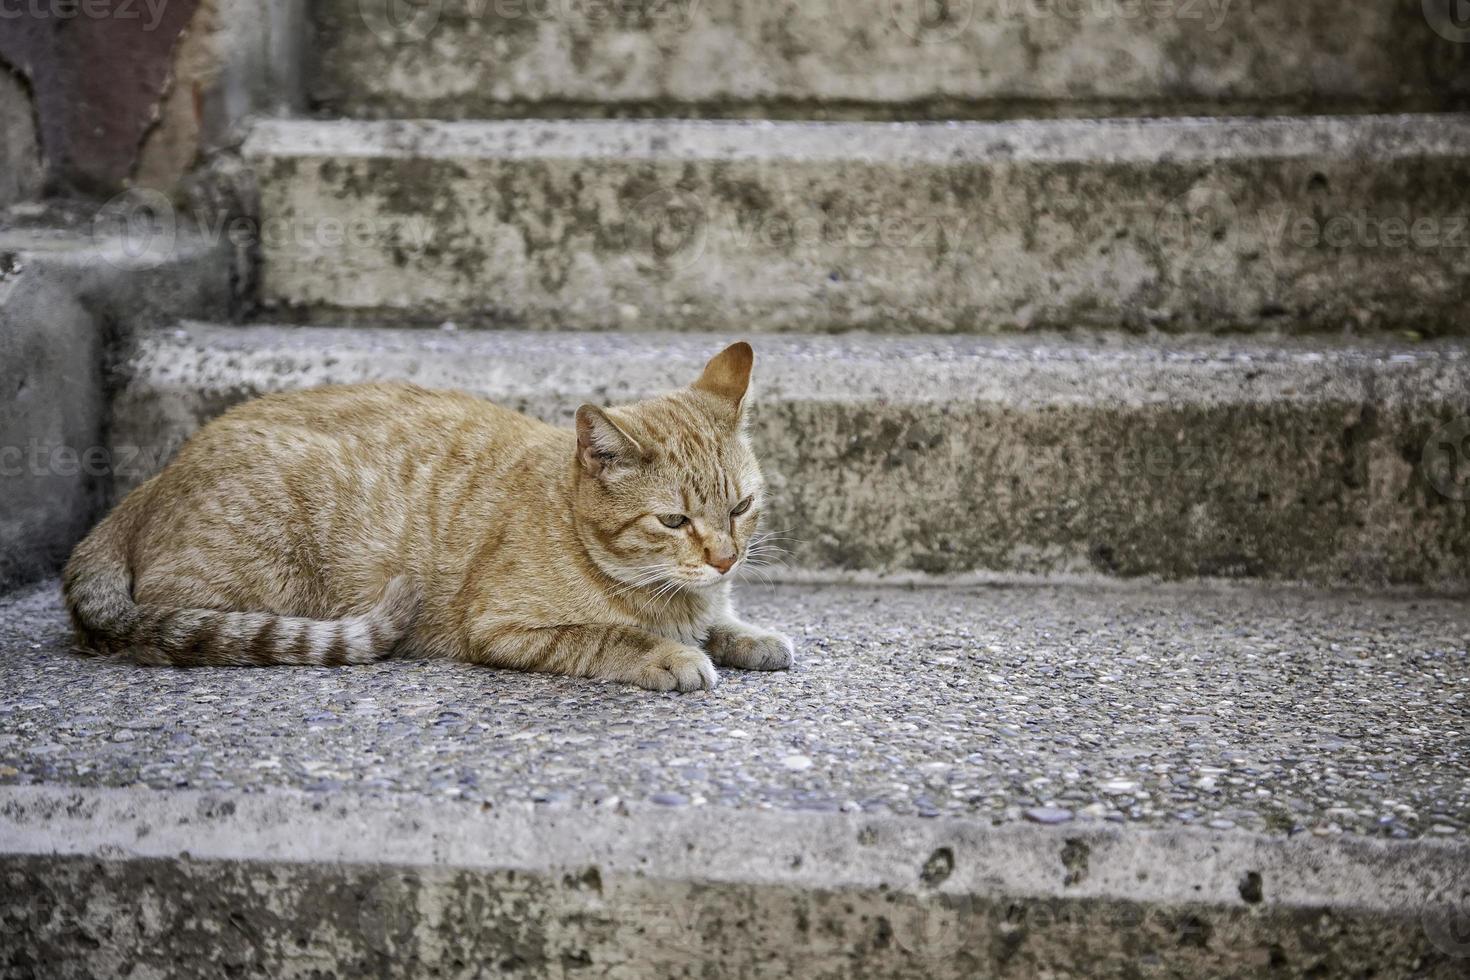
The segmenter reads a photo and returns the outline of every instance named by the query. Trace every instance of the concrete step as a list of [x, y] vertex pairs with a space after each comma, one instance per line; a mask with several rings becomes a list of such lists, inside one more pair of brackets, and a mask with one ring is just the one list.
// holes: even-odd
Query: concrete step
[[517, 327], [985, 332], [1053, 327], [1149, 328], [1222, 332], [1386, 329], [1463, 334], [1470, 269], [1470, 215], [1462, 191], [1470, 180], [1470, 115], [925, 124], [611, 121], [457, 123], [272, 121], [259, 123], [245, 147], [261, 183], [263, 300], [297, 316], [443, 319]]
[[[1458, 441], [1470, 425], [1470, 352], [1462, 341], [1405, 345], [1187, 340], [1153, 343], [1110, 335], [1081, 339], [774, 335], [757, 339], [755, 441], [765, 463], [773, 498], [767, 527], [788, 529], [793, 568], [823, 574], [940, 574], [1005, 573], [1263, 577], [1337, 583], [1407, 583], [1461, 591], [1470, 583], [1469, 481]], [[139, 336], [113, 401], [111, 435], [123, 487], [142, 480], [204, 421], [241, 399], [267, 390], [383, 378], [468, 390], [564, 425], [581, 402], [618, 403], [686, 384], [731, 335], [573, 333], [190, 325]]]
[[307, 83], [311, 99], [327, 112], [370, 117], [480, 118], [559, 115], [760, 116], [816, 118], [983, 118], [1063, 115], [1411, 111], [1464, 107], [1470, 94], [1470, 30], [1450, 19], [1448, 5], [1406, 0], [1345, 5], [1327, 0], [979, 0], [939, 3], [914, 0], [636, 0], [582, 3], [565, 0], [416, 0], [415, 5], [323, 0], [312, 5], [316, 45]]
[[454, 664], [397, 661], [343, 669], [153, 669], [74, 656], [54, 583], [0, 604], [0, 962], [11, 976], [528, 975], [814, 977], [1141, 976], [1289, 977], [1463, 978], [1470, 893], [1470, 762], [1461, 733], [1470, 674], [1470, 614], [1463, 602], [1231, 588], [748, 589], [744, 611], [797, 637], [799, 662], [789, 674], [724, 673], [720, 688], [688, 697]]
[[115, 202], [99, 213], [94, 203], [50, 202], [45, 205], [27, 203], [0, 210], [0, 443], [0, 590], [54, 572], [94, 521], [106, 497], [105, 473], [82, 472], [82, 459], [102, 452], [107, 406], [104, 362], [110, 339], [138, 327], [190, 317], [230, 318], [239, 299], [240, 270], [230, 244], [173, 226], [154, 234], [138, 209], [130, 213]]

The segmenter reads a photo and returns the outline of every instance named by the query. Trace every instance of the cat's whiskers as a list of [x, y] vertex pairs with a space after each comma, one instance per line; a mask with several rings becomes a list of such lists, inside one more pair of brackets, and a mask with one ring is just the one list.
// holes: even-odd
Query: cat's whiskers
[[[672, 602], [684, 589], [679, 588], [675, 588], [668, 593], [655, 614], [657, 616], [662, 616]], [[684, 583], [676, 583], [676, 585], [681, 585]]]
[[748, 550], [745, 560], [764, 564], [777, 564], [785, 566], [790, 556], [788, 549], [775, 548], [767, 546]]
[[638, 566], [625, 570], [632, 575], [632, 579], [622, 579], [619, 587], [608, 595], [615, 596], [631, 590], [648, 586], [657, 582], [666, 577], [668, 567], [661, 562], [643, 566]]
[[747, 572], [752, 575], [759, 576], [762, 581], [766, 584], [773, 584], [771, 577], [762, 564], [753, 564], [749, 565], [743, 565], [739, 571], [743, 575]]
[[[681, 583], [676, 580], [670, 579], [657, 589], [638, 606], [635, 615], [649, 619], [657, 618], [679, 589]], [[665, 596], [664, 601], [657, 610], [649, 611], [654, 602]]]
[[611, 599], [616, 599], [649, 587], [659, 583], [657, 579], [651, 579], [649, 580], [632, 583], [628, 583], [617, 589], [606, 593], [606, 598]]

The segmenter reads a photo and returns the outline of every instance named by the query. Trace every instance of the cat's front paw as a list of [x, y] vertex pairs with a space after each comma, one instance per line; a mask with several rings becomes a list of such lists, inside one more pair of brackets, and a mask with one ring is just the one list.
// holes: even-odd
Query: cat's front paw
[[706, 643], [706, 648], [714, 661], [722, 666], [751, 670], [785, 670], [792, 666], [794, 654], [794, 644], [790, 637], [776, 631], [741, 624], [732, 626], [721, 625], [711, 628]]
[[715, 688], [718, 682], [718, 676], [709, 657], [701, 650], [673, 642], [666, 642], [658, 645], [641, 665], [626, 679], [639, 686], [650, 690], [687, 692]]

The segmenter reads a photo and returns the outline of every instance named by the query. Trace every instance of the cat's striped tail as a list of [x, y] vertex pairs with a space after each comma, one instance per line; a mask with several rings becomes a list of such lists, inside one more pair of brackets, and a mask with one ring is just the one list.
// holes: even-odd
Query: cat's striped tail
[[63, 590], [81, 651], [90, 653], [127, 656], [146, 664], [185, 666], [339, 665], [369, 663], [385, 658], [411, 627], [418, 608], [418, 590], [407, 576], [399, 576], [388, 582], [370, 610], [338, 620], [319, 620], [260, 612], [241, 612], [135, 603], [124, 544], [125, 530], [114, 523], [115, 511], [76, 548], [64, 572]]

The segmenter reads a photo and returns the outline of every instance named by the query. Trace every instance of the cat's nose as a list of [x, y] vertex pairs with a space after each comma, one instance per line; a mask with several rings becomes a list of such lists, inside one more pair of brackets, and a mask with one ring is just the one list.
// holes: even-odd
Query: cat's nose
[[703, 554], [708, 565], [715, 568], [722, 574], [726, 574], [735, 562], [736, 554], [732, 548], [728, 553], [715, 554], [710, 549], [706, 548]]

